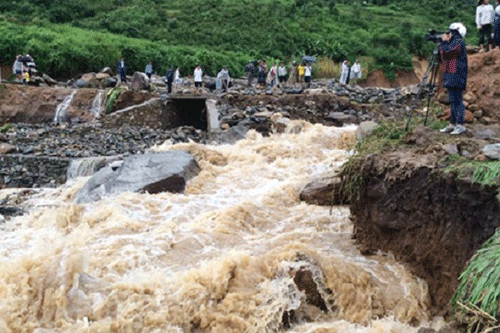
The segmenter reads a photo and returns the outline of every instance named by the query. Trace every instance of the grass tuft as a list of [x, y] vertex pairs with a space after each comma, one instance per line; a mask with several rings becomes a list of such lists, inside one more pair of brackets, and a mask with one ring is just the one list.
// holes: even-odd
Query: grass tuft
[[481, 332], [488, 331], [488, 329], [499, 324], [498, 319], [500, 315], [500, 279], [500, 228], [496, 232], [488, 241], [487, 240], [470, 261], [464, 272], [459, 276], [460, 283], [452, 300], [452, 304], [456, 313], [462, 315], [461, 317], [468, 325], [469, 332], [476, 331], [481, 328]]

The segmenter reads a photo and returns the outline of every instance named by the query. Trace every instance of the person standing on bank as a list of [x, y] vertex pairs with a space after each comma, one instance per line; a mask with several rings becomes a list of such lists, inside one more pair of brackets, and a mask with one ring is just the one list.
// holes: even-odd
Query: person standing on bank
[[[489, 51], [489, 48], [492, 43], [491, 32], [492, 34], [492, 25], [494, 17], [495, 10], [491, 4], [489, 4], [489, 0], [479, 0], [477, 9], [476, 10], [476, 24], [479, 31], [479, 40], [480, 52]], [[484, 47], [485, 39], [486, 37], [486, 47]]]
[[494, 39], [493, 37], [495, 47], [500, 48], [500, 0], [497, 0], [496, 3], [494, 18]]
[[167, 72], [165, 77], [165, 81], [167, 85], [167, 92], [169, 95], [172, 91], [172, 84], [174, 80], [174, 77], [175, 67], [172, 66]]
[[126, 59], [122, 58], [121, 59], [118, 63], [117, 69], [120, 76], [121, 82], [126, 82], [126, 65], [125, 60]]
[[284, 87], [284, 86], [286, 82], [287, 70], [285, 66], [284, 62], [281, 62], [280, 67], [279, 65], [278, 71], [279, 85], [281, 88]]
[[203, 77], [203, 71], [200, 65], [198, 65], [195, 69], [193, 75], [195, 88], [200, 88], [202, 87]]
[[339, 82], [343, 84], [346, 84], [349, 70], [348, 67], [348, 62], [346, 59], [341, 65], [340, 69], [340, 73]]
[[312, 67], [310, 63], [307, 63], [305, 67], [305, 71], [304, 80], [307, 88], [309, 88], [311, 84], [312, 68]]
[[361, 78], [362, 74], [361, 71], [361, 67], [359, 61], [359, 59], [356, 59], [356, 61], [351, 67], [351, 73], [350, 77], [352, 78], [352, 82], [355, 86], [357, 84], [357, 80]]
[[443, 72], [443, 86], [448, 90], [451, 108], [450, 117], [450, 124], [439, 131], [443, 133], [449, 133], [455, 135], [461, 134], [466, 131], [464, 124], [465, 107], [463, 103], [463, 92], [466, 88], [468, 69], [468, 63], [466, 49], [466, 45], [463, 39], [466, 34], [466, 27], [461, 23], [455, 22], [450, 25], [449, 30], [441, 36], [442, 42], [439, 46], [438, 50]]
[[22, 56], [20, 53], [16, 58], [14, 63], [13, 65], [12, 72], [16, 75], [16, 79], [18, 80], [22, 80], [23, 74], [23, 64], [21, 61]]
[[146, 65], [145, 69], [145, 73], [148, 77], [150, 80], [153, 73], [153, 71], [154, 71], [152, 62], [151, 61]]

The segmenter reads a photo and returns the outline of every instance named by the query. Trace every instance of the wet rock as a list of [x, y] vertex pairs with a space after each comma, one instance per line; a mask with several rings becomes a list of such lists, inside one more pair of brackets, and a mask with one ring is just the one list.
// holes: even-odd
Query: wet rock
[[130, 82], [130, 86], [131, 90], [136, 91], [145, 90], [149, 89], [150, 81], [150, 80], [146, 74], [141, 72], [135, 72], [132, 77]]
[[95, 77], [96, 77], [97, 80], [104, 80], [110, 78], [110, 75], [108, 73], [104, 73], [100, 72], [102, 73], [97, 73]]
[[126, 191], [139, 192], [157, 193], [166, 191], [171, 192], [178, 193], [183, 191], [187, 181], [195, 176], [199, 173], [200, 168], [193, 156], [186, 152], [182, 151], [169, 151], [164, 153], [140, 155], [137, 155], [125, 158], [122, 165], [116, 168], [106, 167], [97, 172], [77, 194], [75, 198], [75, 202], [80, 203], [86, 203], [99, 200], [105, 195], [121, 193]]
[[0, 216], [4, 217], [7, 216], [19, 216], [24, 214], [24, 211], [20, 208], [12, 206], [0, 206]]
[[103, 82], [104, 87], [108, 88], [112, 88], [116, 86], [118, 81], [118, 80], [112, 77], [105, 79]]
[[458, 146], [455, 144], [450, 144], [452, 143], [443, 145], [443, 150], [445, 150], [448, 154], [453, 155], [458, 155], [459, 153]]
[[80, 79], [79, 79], [72, 85], [76, 88], [85, 88], [90, 87], [90, 82]]
[[284, 117], [281, 113], [276, 113], [270, 118], [272, 125], [273, 131], [277, 133], [284, 133], [286, 129], [290, 126], [291, 122], [289, 118]]
[[365, 137], [372, 133], [373, 131], [379, 127], [379, 126], [376, 122], [372, 121], [366, 121], [361, 123], [360, 123], [356, 131], [356, 138], [358, 141], [362, 141]]
[[479, 118], [481, 118], [483, 115], [484, 114], [482, 110], [478, 110], [473, 113], [473, 114], [476, 119]]
[[436, 331], [434, 329], [430, 328], [420, 328], [417, 333], [436, 333]]
[[58, 82], [50, 77], [50, 76], [44, 73], [42, 76], [43, 79], [45, 83], [46, 83], [50, 86], [56, 85]]
[[490, 144], [483, 147], [482, 151], [484, 155], [490, 159], [495, 160], [499, 160], [500, 158], [500, 143], [495, 143], [497, 144]]
[[312, 180], [301, 189], [300, 194], [300, 200], [304, 201], [310, 204], [319, 205], [339, 205], [347, 203], [347, 200], [343, 194], [342, 189], [342, 183], [340, 178], [335, 174], [324, 174]]
[[0, 143], [0, 154], [8, 154], [14, 152], [16, 150], [15, 146], [12, 145], [7, 143]]
[[325, 118], [329, 120], [332, 120], [336, 125], [341, 126], [344, 124], [355, 123], [356, 123], [356, 117], [342, 112], [330, 112]]
[[105, 73], [109, 75], [109, 76], [113, 76], [114, 75], [112, 69], [110, 67], [106, 67], [104, 68], [99, 72], [101, 73]]

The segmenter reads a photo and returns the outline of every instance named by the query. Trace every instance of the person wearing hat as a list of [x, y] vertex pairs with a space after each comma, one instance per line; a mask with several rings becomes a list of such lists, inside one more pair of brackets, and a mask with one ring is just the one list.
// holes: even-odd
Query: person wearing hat
[[438, 52], [443, 72], [443, 86], [448, 90], [451, 109], [450, 116], [450, 124], [441, 130], [442, 133], [449, 133], [453, 135], [461, 134], [467, 130], [463, 124], [464, 123], [465, 107], [463, 103], [463, 92], [466, 88], [468, 69], [468, 62], [466, 50], [466, 45], [463, 39], [466, 34], [466, 27], [461, 23], [455, 22], [450, 25], [449, 30], [441, 36], [442, 42], [438, 48]]

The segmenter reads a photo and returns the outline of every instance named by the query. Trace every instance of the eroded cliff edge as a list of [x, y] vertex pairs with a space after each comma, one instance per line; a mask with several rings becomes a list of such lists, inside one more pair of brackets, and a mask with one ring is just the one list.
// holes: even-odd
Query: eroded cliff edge
[[[472, 177], [472, 170], [454, 169], [451, 165], [456, 162], [455, 156], [466, 155], [471, 162], [481, 159], [479, 151], [484, 142], [471, 133], [468, 137], [458, 139], [440, 136], [430, 129], [425, 129], [420, 132], [408, 135], [397, 148], [390, 151], [358, 155], [352, 159], [344, 170], [344, 188], [350, 195], [350, 207], [355, 228], [354, 235], [363, 253], [368, 254], [379, 252], [391, 253], [400, 261], [406, 263], [414, 274], [427, 281], [434, 314], [446, 314], [450, 309], [449, 303], [459, 283], [458, 278], [463, 271], [467, 262], [488, 238], [492, 236], [500, 223], [500, 205], [497, 199], [498, 184], [486, 185], [475, 182]], [[456, 154], [449, 154], [456, 147]]]

